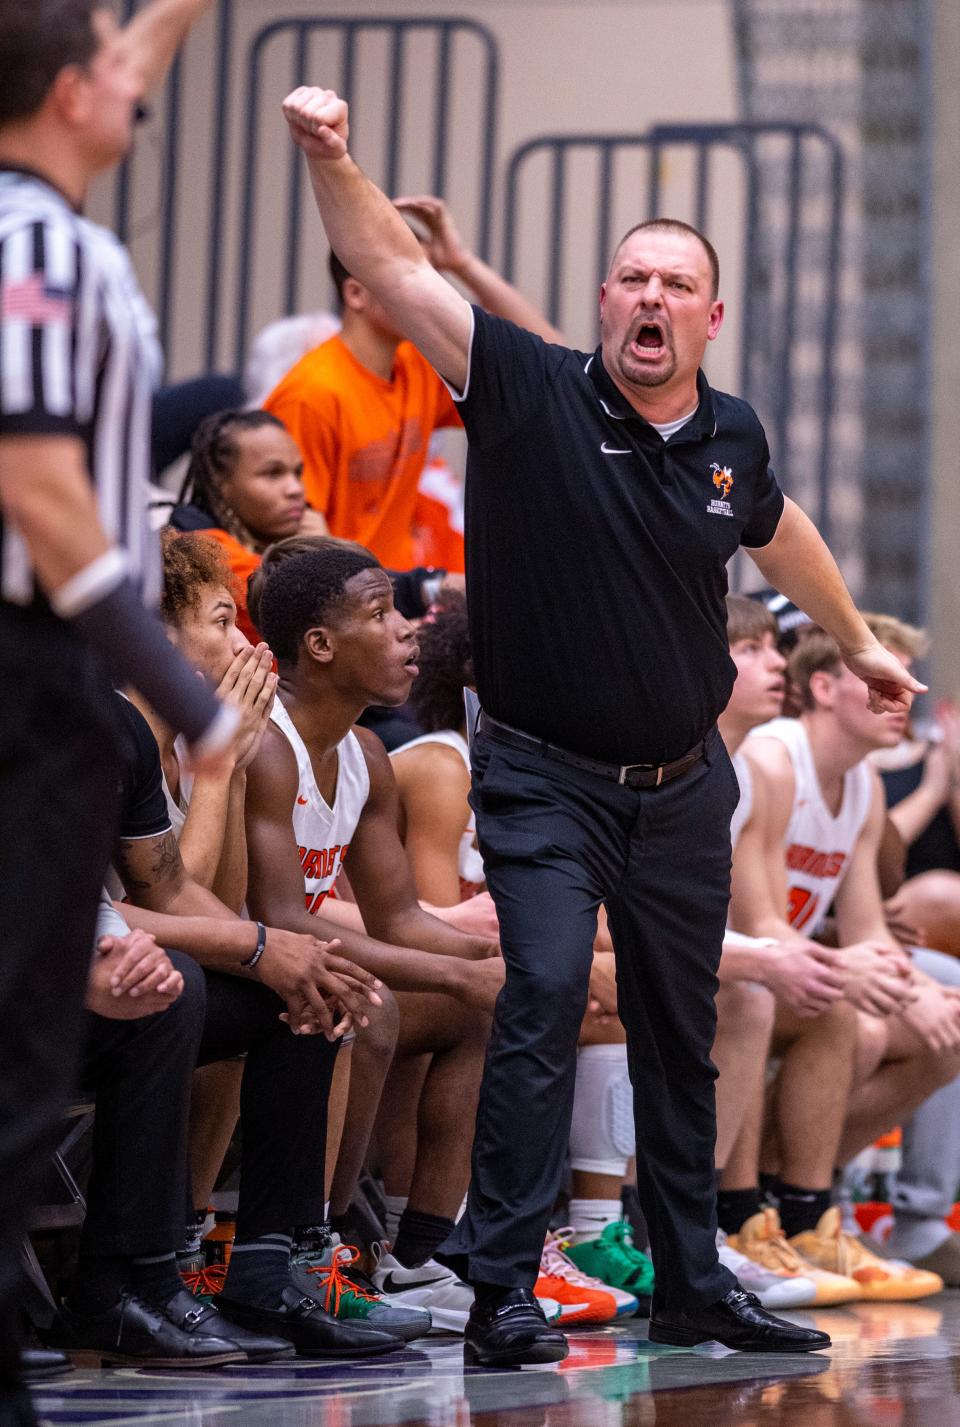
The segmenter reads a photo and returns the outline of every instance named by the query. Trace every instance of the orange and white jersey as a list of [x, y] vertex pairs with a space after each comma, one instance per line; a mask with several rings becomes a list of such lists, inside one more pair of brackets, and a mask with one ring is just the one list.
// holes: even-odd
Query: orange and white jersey
[[[458, 870], [461, 887], [461, 901], [469, 899], [485, 886], [485, 871], [482, 858], [477, 847], [476, 822], [473, 810], [468, 806], [468, 817], [465, 830], [461, 837], [458, 852]], [[431, 744], [440, 744], [453, 748], [462, 759], [469, 774], [470, 768], [470, 755], [467, 740], [456, 730], [436, 730], [420, 736], [393, 750], [390, 756], [394, 757], [413, 748]]]
[[740, 800], [731, 820], [731, 850], [735, 849], [741, 833], [751, 817], [753, 806], [753, 785], [751, 768], [741, 750], [732, 755], [731, 761], [740, 787]]
[[369, 774], [363, 750], [355, 734], [351, 730], [337, 746], [338, 762], [336, 789], [332, 806], [328, 805], [317, 786], [309, 753], [279, 697], [274, 700], [271, 719], [288, 740], [296, 757], [298, 772], [298, 786], [292, 818], [304, 880], [306, 906], [309, 913], [317, 913], [331, 890], [343, 864], [370, 790]]
[[788, 894], [787, 916], [792, 927], [812, 937], [827, 916], [871, 808], [874, 784], [868, 764], [862, 761], [846, 772], [840, 809], [834, 817], [823, 798], [806, 729], [800, 719], [778, 718], [753, 730], [751, 736], [777, 738], [788, 750], [795, 776], [795, 796], [785, 839], [785, 857]]

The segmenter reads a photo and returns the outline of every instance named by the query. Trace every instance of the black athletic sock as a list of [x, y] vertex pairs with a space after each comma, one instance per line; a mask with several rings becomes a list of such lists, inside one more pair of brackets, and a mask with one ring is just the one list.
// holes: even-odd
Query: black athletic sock
[[161, 1308], [179, 1291], [185, 1287], [176, 1266], [176, 1255], [171, 1252], [164, 1255], [134, 1258], [132, 1262], [132, 1289], [137, 1296]]
[[759, 1186], [746, 1189], [717, 1191], [717, 1209], [719, 1226], [726, 1234], [737, 1234], [747, 1220], [761, 1210], [761, 1192]]
[[226, 1297], [261, 1307], [272, 1308], [280, 1306], [282, 1290], [291, 1285], [290, 1266], [292, 1235], [278, 1233], [263, 1236], [251, 1241], [234, 1243], [223, 1291]]
[[760, 1172], [759, 1177], [759, 1181], [761, 1192], [761, 1196], [764, 1203], [771, 1203], [775, 1195], [777, 1180], [777, 1175], [764, 1172]]
[[90, 1256], [81, 1254], [78, 1261], [76, 1274], [67, 1297], [68, 1307], [81, 1315], [93, 1315], [105, 1312], [118, 1303], [125, 1289], [131, 1288], [132, 1271], [131, 1260], [126, 1256]]
[[393, 1250], [393, 1255], [404, 1267], [413, 1268], [418, 1267], [432, 1257], [435, 1251], [453, 1231], [455, 1223], [452, 1219], [412, 1210], [408, 1206], [403, 1212]]
[[778, 1180], [774, 1191], [779, 1204], [779, 1214], [784, 1233], [788, 1239], [804, 1231], [814, 1229], [822, 1216], [831, 1206], [832, 1199], [831, 1188], [813, 1189], [796, 1186]]
[[505, 1295], [512, 1291], [508, 1286], [498, 1284], [475, 1282], [471, 1285], [474, 1291], [476, 1309], [485, 1311], [496, 1306]]

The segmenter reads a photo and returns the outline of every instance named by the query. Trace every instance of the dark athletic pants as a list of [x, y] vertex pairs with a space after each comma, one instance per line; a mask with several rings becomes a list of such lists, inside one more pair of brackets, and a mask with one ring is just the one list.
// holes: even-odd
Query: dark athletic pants
[[20, 1249], [39, 1172], [55, 1144], [58, 1122], [75, 1081], [85, 981], [91, 955], [99, 890], [114, 841], [119, 771], [112, 694], [99, 665], [65, 625], [48, 613], [0, 604], [0, 1403], [16, 1367]]
[[729, 897], [730, 821], [740, 790], [719, 734], [711, 734], [706, 758], [685, 776], [655, 789], [635, 790], [481, 734], [473, 744], [473, 803], [490, 892], [497, 906], [507, 978], [497, 1004], [479, 1106], [467, 1210], [442, 1255], [473, 1281], [532, 1287], [564, 1163], [572, 1117], [578, 1035], [585, 1011], [598, 905], [605, 901], [617, 958], [619, 1013], [625, 1026], [636, 1119], [638, 1188], [656, 1268], [654, 1311], [708, 1304], [723, 1296], [736, 1282], [717, 1262], [714, 1170], [715, 1118], [713, 1046], [718, 965]]
[[82, 1081], [97, 1093], [93, 1166], [81, 1247], [89, 1255], [146, 1256], [171, 1252], [182, 1244], [188, 1198], [186, 1145], [191, 1078], [195, 1067], [247, 1052], [241, 1091], [242, 1150], [237, 1236], [246, 1239], [323, 1221], [327, 1103], [337, 1047], [321, 1036], [294, 1036], [278, 1016], [285, 1006], [271, 990], [249, 979], [204, 971], [190, 957], [172, 951], [169, 956], [184, 976], [184, 993], [167, 1011], [136, 1021], [115, 1021], [88, 1014]]

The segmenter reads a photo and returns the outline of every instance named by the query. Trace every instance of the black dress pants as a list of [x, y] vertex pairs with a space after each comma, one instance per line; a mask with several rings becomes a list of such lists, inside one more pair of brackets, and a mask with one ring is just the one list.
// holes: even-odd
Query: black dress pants
[[323, 1220], [327, 1104], [337, 1047], [321, 1036], [295, 1036], [279, 1018], [284, 1003], [267, 987], [246, 978], [203, 971], [190, 957], [171, 951], [171, 959], [184, 976], [184, 993], [168, 1010], [138, 1021], [115, 1021], [88, 1014], [82, 1083], [97, 1092], [93, 1165], [81, 1245], [85, 1254], [136, 1257], [168, 1253], [182, 1244], [188, 1206], [187, 1139], [190, 1088], [194, 1067], [247, 1052], [241, 1092], [242, 1145], [237, 1235], [246, 1239]]
[[654, 1311], [714, 1303], [736, 1284], [715, 1253], [715, 1068], [710, 1058], [716, 1023], [716, 976], [729, 899], [730, 820], [739, 796], [736, 777], [718, 733], [711, 734], [705, 758], [683, 777], [653, 789], [637, 790], [515, 747], [485, 731], [474, 743], [472, 801], [489, 886], [499, 917], [506, 981], [497, 1003], [480, 1098], [467, 1211], [443, 1248], [443, 1256], [472, 1281], [532, 1287], [567, 1152], [575, 1085], [577, 1040], [586, 1005], [598, 906], [605, 902], [617, 959], [618, 1007], [626, 1032], [636, 1120], [638, 1192], [650, 1233], [656, 1276]]
[[17, 1369], [16, 1321], [20, 1252], [39, 1171], [55, 1146], [58, 1123], [75, 1081], [85, 983], [92, 950], [99, 889], [114, 843], [120, 768], [111, 689], [98, 663], [65, 625], [46, 612], [0, 605], [0, 1396]]

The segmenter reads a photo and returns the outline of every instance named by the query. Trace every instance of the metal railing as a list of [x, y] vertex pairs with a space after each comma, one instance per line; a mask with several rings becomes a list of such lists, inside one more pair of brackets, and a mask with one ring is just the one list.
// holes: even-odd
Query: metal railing
[[[504, 266], [508, 278], [516, 277], [522, 233], [522, 189], [532, 159], [545, 159], [549, 170], [547, 203], [539, 215], [544, 233], [546, 311], [555, 324], [563, 326], [564, 268], [569, 255], [569, 175], [574, 155], [591, 155], [598, 169], [595, 178], [596, 206], [585, 221], [583, 204], [577, 207], [577, 244], [591, 256], [590, 280], [603, 281], [613, 244], [614, 169], [619, 156], [629, 152], [644, 154], [646, 177], [634, 207], [635, 221], [659, 215], [664, 187], [664, 158], [669, 150], [686, 149], [692, 161], [690, 187], [679, 215], [709, 232], [715, 157], [721, 150], [736, 156], [743, 170], [742, 337], [738, 393], [758, 408], [767, 430], [778, 475], [787, 489], [801, 483], [792, 428], [799, 409], [795, 360], [801, 341], [816, 348], [816, 377], [801, 406], [816, 419], [814, 467], [818, 524], [829, 537], [835, 364], [845, 177], [843, 151], [836, 137], [817, 125], [742, 122], [730, 124], [661, 125], [643, 134], [558, 134], [539, 137], [521, 145], [510, 158], [506, 182]], [[805, 221], [805, 204], [810, 196], [812, 170], [816, 170], [815, 189], [826, 201], [825, 219], [814, 233]], [[801, 278], [811, 269], [810, 249], [814, 247], [821, 291], [818, 302], [803, 296], [803, 320], [800, 324]], [[777, 144], [784, 150], [777, 193], [770, 192], [770, 164], [760, 162], [763, 145]]]
[[[232, 352], [236, 370], [242, 369], [252, 322], [258, 211], [264, 167], [261, 143], [265, 112], [264, 70], [291, 55], [282, 82], [292, 88], [322, 72], [325, 82], [351, 102], [361, 86], [357, 56], [362, 44], [374, 39], [380, 44], [374, 80], [368, 56], [362, 67], [363, 84], [384, 85], [385, 99], [377, 116], [382, 163], [364, 166], [387, 193], [395, 192], [405, 148], [410, 100], [429, 105], [430, 160], [425, 176], [431, 192], [449, 197], [454, 155], [452, 144], [457, 103], [452, 78], [456, 65], [465, 74], [467, 58], [475, 104], [469, 122], [477, 149], [472, 244], [483, 258], [490, 254], [500, 56], [491, 31], [472, 19], [443, 15], [301, 16], [275, 19], [238, 41], [240, 12], [234, 0], [217, 0], [214, 69], [211, 76], [211, 128], [201, 136], [203, 150], [209, 150], [209, 185], [202, 203], [206, 237], [199, 245], [198, 265], [202, 265], [203, 363], [209, 369], [222, 365], [225, 345]], [[162, 173], [157, 208], [158, 277], [154, 298], [162, 341], [167, 349], [178, 300], [178, 263], [191, 230], [183, 189], [194, 167], [196, 136], [183, 126], [185, 57], [177, 56], [162, 101]], [[297, 150], [283, 143], [286, 194], [272, 243], [282, 279], [281, 311], [270, 311], [271, 318], [298, 310], [300, 302], [300, 232], [306, 172]], [[119, 170], [113, 193], [112, 225], [124, 242], [129, 242], [137, 227], [132, 218], [134, 158]], [[355, 108], [351, 116], [351, 142], [369, 138]], [[311, 63], [311, 45], [317, 38], [323, 49], [323, 65]], [[124, 19], [137, 9], [137, 0], [123, 0]], [[407, 58], [417, 43], [417, 71], [414, 76]], [[269, 113], [277, 124], [276, 97], [271, 89]], [[433, 59], [424, 61], [424, 41], [429, 43]], [[196, 197], [189, 197], [189, 210], [199, 212]]]

